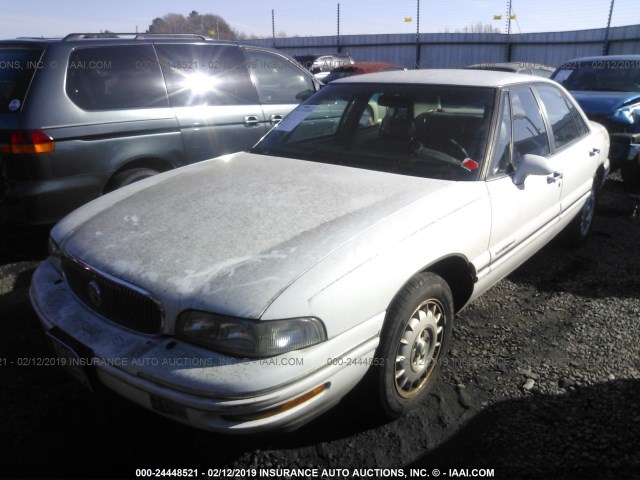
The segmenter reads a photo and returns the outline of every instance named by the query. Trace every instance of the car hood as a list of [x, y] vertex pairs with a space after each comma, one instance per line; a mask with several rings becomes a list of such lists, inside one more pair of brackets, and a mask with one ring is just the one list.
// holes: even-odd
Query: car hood
[[149, 291], [169, 309], [167, 316], [189, 308], [203, 309], [223, 314], [257, 319], [275, 298], [298, 278], [332, 252], [362, 234], [369, 228], [420, 198], [454, 186], [456, 182], [440, 181], [311, 162], [244, 153], [240, 153], [199, 163], [145, 180], [98, 199], [73, 213], [56, 226], [52, 235], [60, 244], [63, 252], [105, 272]]
[[611, 92], [589, 91], [572, 91], [571, 93], [581, 106], [585, 113], [590, 114], [611, 115], [618, 109], [623, 106], [640, 102], [640, 92]]

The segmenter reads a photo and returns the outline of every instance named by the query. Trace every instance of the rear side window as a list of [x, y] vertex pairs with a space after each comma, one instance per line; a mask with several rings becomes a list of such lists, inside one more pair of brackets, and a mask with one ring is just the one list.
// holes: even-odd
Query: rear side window
[[42, 54], [42, 50], [38, 49], [16, 48], [0, 48], [0, 113], [18, 112], [24, 102], [27, 91], [34, 73], [38, 67], [38, 62]]
[[156, 49], [167, 85], [171, 105], [175, 107], [199, 105], [234, 105], [257, 104], [258, 100], [256, 91], [252, 83], [244, 56], [237, 47], [216, 45], [169, 45], [156, 45]]
[[561, 93], [557, 88], [550, 86], [536, 86], [536, 90], [541, 100], [544, 105], [551, 128], [556, 148], [561, 149], [566, 145], [578, 139], [580, 135], [578, 127], [565, 99]]
[[66, 92], [75, 104], [87, 110], [96, 110], [162, 107], [169, 106], [163, 79], [153, 47], [149, 44], [143, 45], [127, 45], [83, 48], [74, 50], [71, 54], [67, 68]]
[[314, 84], [310, 77], [298, 66], [285, 57], [269, 52], [247, 49], [246, 53], [249, 60], [249, 66], [255, 76], [260, 102], [268, 104], [298, 104], [314, 92]]

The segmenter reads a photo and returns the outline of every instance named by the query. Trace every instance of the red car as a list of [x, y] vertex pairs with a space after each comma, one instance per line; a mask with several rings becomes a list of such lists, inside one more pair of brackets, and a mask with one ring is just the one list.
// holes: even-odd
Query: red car
[[344, 65], [336, 68], [331, 71], [328, 76], [323, 79], [324, 84], [335, 80], [355, 75], [359, 75], [369, 73], [373, 73], [386, 71], [403, 70], [407, 70], [404, 67], [393, 64], [382, 62], [356, 62], [349, 65]]

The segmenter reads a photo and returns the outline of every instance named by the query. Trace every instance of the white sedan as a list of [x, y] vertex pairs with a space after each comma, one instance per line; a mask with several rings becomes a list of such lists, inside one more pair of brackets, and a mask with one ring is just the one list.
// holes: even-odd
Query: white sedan
[[[30, 298], [54, 347], [72, 374], [91, 389], [100, 384], [147, 408], [175, 420], [204, 429], [233, 433], [296, 428], [333, 406], [368, 373], [372, 396], [385, 416], [395, 418], [420, 404], [428, 393], [445, 356], [457, 312], [505, 276], [561, 232], [572, 242], [584, 241], [591, 229], [597, 193], [608, 172], [609, 137], [603, 126], [589, 121], [568, 93], [556, 83], [538, 77], [496, 72], [452, 70], [419, 70], [357, 76], [331, 83], [290, 114], [249, 152], [228, 155], [149, 178], [98, 199], [69, 215], [51, 230], [50, 255], [34, 274]], [[372, 105], [380, 119], [371, 122]]]

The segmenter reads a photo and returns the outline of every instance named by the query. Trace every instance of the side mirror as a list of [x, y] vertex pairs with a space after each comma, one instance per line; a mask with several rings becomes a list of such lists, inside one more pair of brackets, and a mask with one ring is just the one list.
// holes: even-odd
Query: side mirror
[[514, 184], [519, 185], [523, 184], [527, 176], [532, 175], [551, 175], [554, 171], [548, 159], [539, 155], [529, 154], [525, 154], [522, 158], [515, 172], [513, 179]]

